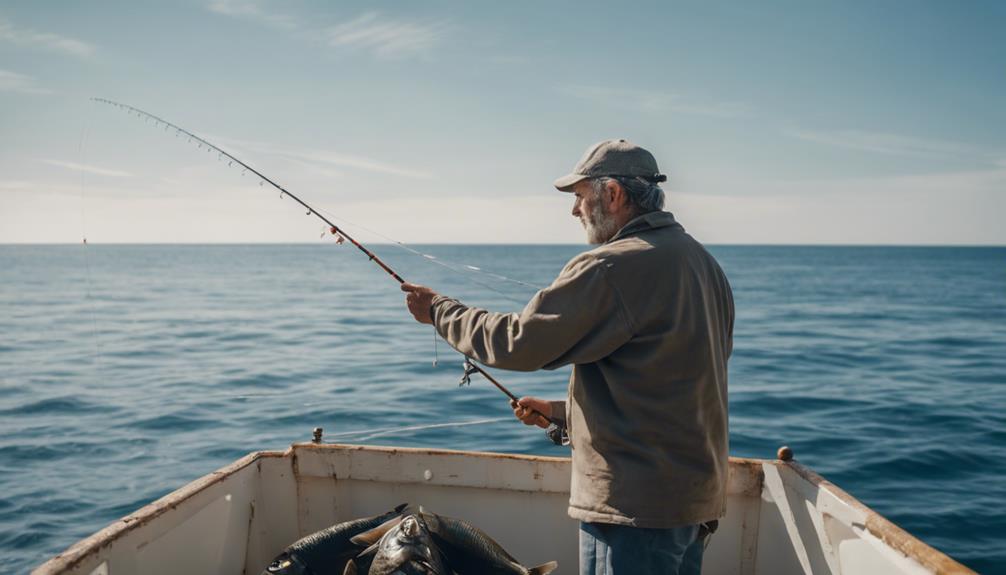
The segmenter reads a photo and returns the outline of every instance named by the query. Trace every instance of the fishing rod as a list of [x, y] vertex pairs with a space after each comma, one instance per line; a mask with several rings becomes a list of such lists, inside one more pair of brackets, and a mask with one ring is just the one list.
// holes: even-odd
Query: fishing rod
[[[510, 398], [513, 405], [516, 406], [519, 398], [512, 393], [488, 373], [472, 361], [469, 357], [465, 356], [465, 360], [463, 366], [464, 372], [458, 386], [470, 385], [470, 375], [473, 373], [479, 373], [502, 392]], [[557, 437], [559, 439], [558, 443], [565, 445], [569, 441], [563, 442], [562, 436], [566, 431], [565, 425], [551, 417], [547, 416], [536, 410], [532, 409], [531, 411], [546, 420], [551, 426], [548, 431], [549, 436], [555, 443]]]
[[257, 170], [226, 151], [204, 139], [184, 129], [155, 115], [131, 106], [102, 98], [92, 98], [94, 101], [122, 109], [141, 117], [153, 120], [158, 124], [164, 125], [166, 130], [171, 127], [178, 134], [185, 134], [190, 140], [194, 140], [223, 156], [259, 177], [261, 181], [266, 182], [281, 192], [281, 197], [288, 196], [308, 210], [307, 215], [314, 215], [327, 224], [332, 235], [348, 240], [391, 276], [401, 284], [406, 283], [404, 279], [372, 252], [339, 227], [300, 198]]
[[[406, 281], [375, 254], [324, 215], [303, 200], [248, 164], [228, 152], [197, 135], [160, 117], [130, 105], [102, 98], [92, 98], [93, 101], [114, 107], [164, 126], [165, 131], [172, 129], [179, 135], [184, 135], [213, 151], [235, 163], [260, 178], [260, 187], [264, 181], [280, 191], [280, 197], [288, 196], [307, 209], [306, 216], [314, 215], [328, 225], [330, 233], [338, 238], [339, 243], [346, 239], [350, 242], [398, 282], [403, 285]], [[470, 384], [470, 374], [477, 372], [492, 383], [513, 401], [517, 402], [517, 397], [491, 376], [488, 372], [465, 356], [464, 373], [461, 384]], [[533, 410], [551, 424], [560, 425], [550, 417]]]

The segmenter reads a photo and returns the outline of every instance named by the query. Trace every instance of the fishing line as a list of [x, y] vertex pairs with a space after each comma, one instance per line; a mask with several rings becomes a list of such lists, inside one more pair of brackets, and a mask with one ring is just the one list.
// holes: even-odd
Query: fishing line
[[92, 332], [92, 338], [95, 348], [95, 371], [100, 371], [102, 361], [101, 354], [101, 344], [98, 335], [98, 326], [96, 304], [92, 296], [91, 255], [87, 239], [87, 224], [85, 204], [85, 171], [86, 159], [84, 155], [85, 142], [89, 136], [94, 119], [94, 109], [93, 104], [89, 107], [88, 118], [82, 126], [78, 145], [80, 208], [81, 232], [85, 266], [85, 300], [91, 316]]
[[378, 437], [398, 434], [404, 432], [411, 432], [432, 429], [481, 425], [509, 421], [513, 419], [509, 417], [502, 417], [498, 418], [494, 418], [445, 423], [411, 426], [390, 429], [386, 428], [382, 428], [366, 430], [360, 430], [330, 434], [326, 433], [325, 438], [336, 437], [343, 438], [347, 437], [364, 436], [357, 438], [357, 441], [366, 441]]
[[[145, 123], [152, 122], [157, 126], [163, 126], [165, 131], [174, 130], [176, 137], [185, 137], [190, 142], [195, 142], [199, 149], [206, 147], [208, 153], [216, 152], [221, 163], [227, 157], [229, 168], [236, 164], [245, 170], [241, 173], [250, 172], [259, 177], [259, 186], [264, 187], [265, 182], [279, 191], [281, 200], [284, 196], [291, 198], [307, 210], [305, 215], [317, 217], [329, 226], [330, 233], [340, 242], [348, 240], [401, 285], [407, 282], [381, 259], [346, 232], [325, 215], [265, 175], [231, 154], [197, 135], [157, 116], [129, 105], [102, 98], [91, 98], [94, 101], [114, 107], [143, 119]], [[469, 382], [471, 373], [478, 372], [509, 397], [512, 399], [516, 397], [504, 387], [480, 366], [466, 357], [465, 366], [465, 374], [462, 378], [462, 383]], [[552, 418], [539, 414], [548, 421], [552, 422]]]
[[359, 229], [388, 241], [393, 245], [413, 255], [421, 258], [428, 263], [440, 266], [461, 275], [464, 279], [491, 291], [512, 302], [525, 305], [527, 299], [518, 299], [496, 288], [488, 283], [477, 280], [465, 274], [480, 274], [489, 276], [496, 279], [529, 288], [535, 291], [539, 291], [544, 288], [523, 281], [484, 270], [479, 267], [461, 263], [451, 262], [430, 254], [422, 252], [411, 247], [405, 243], [359, 224], [351, 222], [342, 217], [333, 214], [325, 209], [319, 209], [320, 212], [331, 218], [342, 222], [346, 225]]

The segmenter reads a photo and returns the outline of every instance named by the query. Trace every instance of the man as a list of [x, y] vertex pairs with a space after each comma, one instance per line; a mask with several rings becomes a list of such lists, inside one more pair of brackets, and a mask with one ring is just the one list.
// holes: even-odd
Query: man
[[731, 352], [734, 311], [731, 289], [716, 260], [663, 209], [664, 195], [658, 184], [664, 180], [651, 153], [625, 140], [607, 140], [590, 147], [571, 173], [555, 181], [555, 188], [575, 195], [572, 214], [583, 222], [590, 243], [601, 245], [572, 259], [550, 286], [537, 293], [520, 314], [501, 314], [466, 306], [420, 285], [403, 284], [408, 308], [419, 322], [434, 324], [439, 334], [461, 353], [489, 366], [515, 370], [553, 369], [573, 364], [567, 400], [552, 402], [526, 396], [513, 404], [515, 414], [524, 424], [546, 426], [542, 414], [564, 423], [572, 446], [572, 473], [569, 515], [580, 522], [580, 574], [699, 574], [705, 536], [725, 510], [728, 469], [727, 361]]

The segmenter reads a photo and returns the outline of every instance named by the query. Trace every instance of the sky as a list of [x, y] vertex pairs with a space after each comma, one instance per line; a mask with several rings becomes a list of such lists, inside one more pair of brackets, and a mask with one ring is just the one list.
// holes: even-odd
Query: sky
[[667, 207], [699, 241], [711, 244], [1006, 244], [1006, 3], [990, 1], [695, 2], [369, 2], [218, 0], [56, 2], [7, 0], [0, 4], [0, 243], [173, 243], [320, 242], [323, 225], [258, 181], [181, 137], [91, 98], [107, 98], [146, 110], [217, 144], [327, 213], [364, 241], [428, 243], [583, 243], [584, 229], [570, 214], [573, 199], [550, 186], [554, 179], [569, 172], [588, 146], [605, 138], [626, 138], [652, 151], [666, 175]]

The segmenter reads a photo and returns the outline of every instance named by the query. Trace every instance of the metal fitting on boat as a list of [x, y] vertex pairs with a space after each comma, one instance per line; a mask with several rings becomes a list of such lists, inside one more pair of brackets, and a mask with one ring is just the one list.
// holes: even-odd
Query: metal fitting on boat
[[313, 431], [313, 443], [321, 443], [322, 440], [323, 428], [319, 427], [315, 427]]
[[778, 459], [784, 461], [791, 461], [794, 456], [793, 450], [788, 446], [783, 446], [778, 449], [777, 456]]

